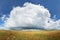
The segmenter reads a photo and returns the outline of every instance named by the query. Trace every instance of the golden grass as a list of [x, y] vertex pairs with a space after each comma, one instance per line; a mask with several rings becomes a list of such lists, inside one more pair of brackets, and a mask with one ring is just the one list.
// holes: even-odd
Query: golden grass
[[12, 30], [0, 30], [0, 40], [60, 40], [60, 30], [55, 30], [51, 31], [53, 30], [49, 31], [40, 30], [30, 31], [25, 31], [19, 30], [21, 31], [16, 30], [18, 31], [14, 30], [16, 31]]

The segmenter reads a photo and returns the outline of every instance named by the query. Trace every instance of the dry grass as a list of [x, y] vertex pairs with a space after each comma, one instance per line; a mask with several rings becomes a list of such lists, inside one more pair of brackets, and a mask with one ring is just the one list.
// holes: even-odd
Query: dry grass
[[60, 30], [50, 31], [42, 31], [44, 30], [38, 31], [39, 30], [31, 31], [21, 31], [23, 30], [18, 31], [8, 30], [0, 30], [0, 40], [60, 40]]

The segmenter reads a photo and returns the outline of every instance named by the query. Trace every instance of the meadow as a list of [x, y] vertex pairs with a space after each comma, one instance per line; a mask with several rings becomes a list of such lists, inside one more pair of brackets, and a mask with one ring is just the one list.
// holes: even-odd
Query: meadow
[[60, 30], [52, 30], [48, 31], [44, 30], [38, 30], [32, 31], [28, 31], [16, 30], [0, 30], [0, 40], [60, 40]]

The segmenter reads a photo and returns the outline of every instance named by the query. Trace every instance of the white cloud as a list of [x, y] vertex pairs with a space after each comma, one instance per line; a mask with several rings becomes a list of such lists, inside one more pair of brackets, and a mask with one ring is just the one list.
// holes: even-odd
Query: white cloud
[[7, 15], [3, 15], [1, 18], [2, 21], [5, 22], [9, 19], [5, 16]]
[[1, 26], [0, 25], [0, 30], [9, 30], [9, 28]]
[[24, 27], [30, 27], [28, 28], [33, 27], [39, 28], [50, 29], [59, 29], [60, 24], [60, 20], [56, 21], [55, 21], [50, 18], [51, 16], [50, 15], [52, 14], [50, 14], [48, 9], [44, 8], [44, 6], [32, 4], [33, 3], [26, 3], [22, 6], [24, 7], [17, 6], [19, 7], [15, 7], [11, 10], [10, 15], [10, 17], [8, 19], [5, 23], [4, 26], [8, 28], [15, 28], [16, 29]]

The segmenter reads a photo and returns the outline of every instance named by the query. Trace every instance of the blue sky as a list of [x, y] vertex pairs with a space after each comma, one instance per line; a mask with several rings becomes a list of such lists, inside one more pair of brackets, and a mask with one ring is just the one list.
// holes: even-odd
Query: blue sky
[[[10, 14], [10, 10], [11, 11], [13, 7], [22, 6], [24, 6], [22, 5], [26, 2], [29, 2], [35, 4], [39, 4], [43, 6], [48, 9], [51, 14], [51, 18], [54, 18], [54, 15], [56, 15], [56, 20], [60, 19], [60, 0], [0, 0], [0, 18], [3, 16], [4, 15], [6, 15], [8, 18]], [[5, 23], [0, 19], [0, 26], [1, 25], [3, 25]]]

